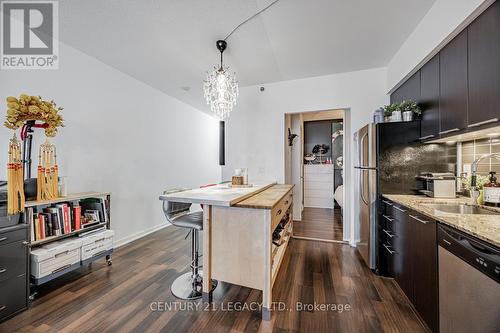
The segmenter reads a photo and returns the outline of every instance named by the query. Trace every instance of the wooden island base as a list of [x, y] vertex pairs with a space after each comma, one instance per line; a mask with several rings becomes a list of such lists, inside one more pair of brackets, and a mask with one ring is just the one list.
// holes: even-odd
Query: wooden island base
[[[203, 293], [205, 301], [211, 302], [210, 281], [214, 279], [260, 290], [263, 292], [262, 309], [262, 319], [267, 321], [271, 319], [272, 288], [287, 247], [292, 231], [292, 220], [293, 185], [275, 185], [260, 192], [229, 207], [223, 206], [204, 205], [204, 222]], [[273, 246], [273, 232], [280, 223], [285, 226], [282, 233], [282, 237], [279, 241], [280, 246]]]

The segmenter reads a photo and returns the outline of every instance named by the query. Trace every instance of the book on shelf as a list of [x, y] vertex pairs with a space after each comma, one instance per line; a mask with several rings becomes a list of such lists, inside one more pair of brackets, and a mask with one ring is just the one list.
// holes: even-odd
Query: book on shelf
[[33, 207], [28, 207], [27, 209], [26, 207], [25, 218], [25, 223], [28, 224], [30, 232], [30, 239], [31, 241], [35, 241], [35, 230], [33, 221], [34, 221], [33, 211]]
[[46, 237], [45, 222], [45, 217], [42, 215], [44, 214], [39, 213], [38, 216], [39, 234], [40, 238], [38, 239], [43, 239]]
[[64, 230], [62, 218], [60, 217], [62, 217], [57, 207], [47, 207], [49, 208], [45, 208], [44, 211], [51, 214], [53, 220], [54, 221], [52, 222], [57, 224], [57, 228], [54, 230], [58, 230], [59, 234], [64, 234]]
[[35, 215], [33, 217], [33, 226], [35, 233], [35, 240], [37, 240], [41, 239], [40, 236], [40, 227], [38, 217], [39, 216]]
[[58, 216], [56, 213], [52, 213], [48, 212], [47, 214], [48, 214], [51, 216], [52, 224], [53, 235], [58, 236], [62, 235], [61, 230], [59, 223]]
[[52, 216], [48, 213], [42, 213], [45, 223], [45, 236], [48, 237], [52, 236], [54, 235], [52, 225]]
[[74, 206], [72, 210], [74, 219], [74, 229], [76, 230], [80, 230], [81, 228], [81, 207], [79, 206]]
[[62, 230], [64, 230], [64, 234], [67, 234], [71, 232], [71, 223], [69, 217], [69, 209], [67, 204], [65, 203], [61, 203], [63, 204], [57, 204], [56, 207], [57, 207], [59, 212], [60, 218], [62, 221]]

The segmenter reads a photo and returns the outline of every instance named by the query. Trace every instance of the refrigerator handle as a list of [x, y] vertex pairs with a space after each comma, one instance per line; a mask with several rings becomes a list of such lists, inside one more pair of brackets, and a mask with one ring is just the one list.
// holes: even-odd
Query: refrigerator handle
[[360, 170], [360, 195], [363, 202], [367, 205], [368, 205], [368, 203], [364, 196], [364, 181], [363, 179], [364, 173], [362, 172], [366, 170]]
[[362, 160], [363, 153], [363, 140], [368, 136], [368, 132], [365, 132], [360, 139], [359, 145], [358, 158], [359, 162], [358, 165], [363, 166], [365, 165]]

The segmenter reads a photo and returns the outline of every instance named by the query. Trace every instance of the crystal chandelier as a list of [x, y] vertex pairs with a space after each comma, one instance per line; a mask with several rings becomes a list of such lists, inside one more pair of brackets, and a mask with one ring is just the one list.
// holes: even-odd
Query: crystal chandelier
[[220, 52], [221, 56], [221, 61], [220, 66], [214, 66], [213, 71], [207, 72], [207, 76], [203, 83], [204, 87], [204, 93], [207, 103], [210, 107], [211, 111], [215, 113], [218, 118], [222, 120], [226, 119], [230, 114], [236, 102], [239, 93], [238, 84], [235, 73], [230, 71], [228, 66], [223, 66], [223, 53], [227, 46], [226, 40], [218, 40], [216, 43], [217, 48]]

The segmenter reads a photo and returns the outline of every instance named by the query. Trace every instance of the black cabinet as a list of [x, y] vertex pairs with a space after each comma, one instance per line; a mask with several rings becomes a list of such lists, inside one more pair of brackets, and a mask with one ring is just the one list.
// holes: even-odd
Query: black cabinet
[[467, 75], [467, 28], [440, 51], [440, 134], [444, 134], [453, 133], [464, 130], [467, 126], [467, 108], [468, 98]]
[[413, 305], [423, 320], [433, 332], [438, 332], [438, 287], [437, 264], [437, 226], [435, 221], [406, 207], [382, 198], [380, 227], [381, 231], [379, 241], [381, 258], [380, 262], [386, 266], [379, 268], [379, 270], [394, 278], [409, 300]]
[[412, 301], [416, 309], [422, 318], [433, 332], [437, 332], [438, 322], [438, 291], [437, 240], [437, 227], [436, 222], [427, 217], [410, 210], [408, 214], [411, 232], [411, 241], [412, 247], [410, 251], [412, 271], [412, 290], [413, 294]]
[[468, 65], [469, 93], [468, 128], [474, 128], [483, 125], [496, 122], [500, 119], [500, 28], [500, 0], [492, 5], [468, 27]]
[[384, 276], [393, 277], [394, 275], [395, 252], [393, 248], [395, 239], [394, 226], [395, 222], [391, 212], [392, 204], [390, 201], [380, 198], [378, 221], [377, 225], [378, 251], [377, 260], [378, 258], [378, 274]]
[[419, 103], [423, 110], [421, 130], [421, 140], [431, 140], [440, 137], [452, 136], [461, 132], [468, 132], [500, 125], [500, 119], [500, 65], [500, 1], [496, 1], [491, 6], [450, 42], [434, 57], [430, 60], [416, 73], [390, 95], [391, 103], [398, 103], [404, 100], [412, 99]]
[[412, 255], [410, 247], [412, 242], [410, 241], [411, 235], [410, 224], [408, 220], [408, 215], [406, 210], [407, 209], [394, 203], [393, 208], [395, 223], [395, 236], [396, 238], [394, 246], [394, 250], [396, 253], [396, 259], [394, 265], [394, 276], [396, 281], [410, 300], [413, 301], [412, 274], [412, 269], [411, 265]]
[[7, 319], [20, 312], [26, 309], [28, 305], [28, 267], [29, 263], [28, 242], [28, 227], [25, 223], [10, 227], [0, 228], [0, 322]]
[[398, 88], [390, 97], [391, 103], [400, 103], [405, 100], [411, 100], [416, 101], [418, 104], [420, 100], [420, 70], [413, 75]]
[[439, 77], [440, 73], [439, 60], [439, 53], [421, 68], [420, 73], [421, 94], [419, 103], [422, 110], [421, 131], [421, 140], [436, 138], [439, 136], [440, 127], [440, 106], [439, 102], [440, 96]]

